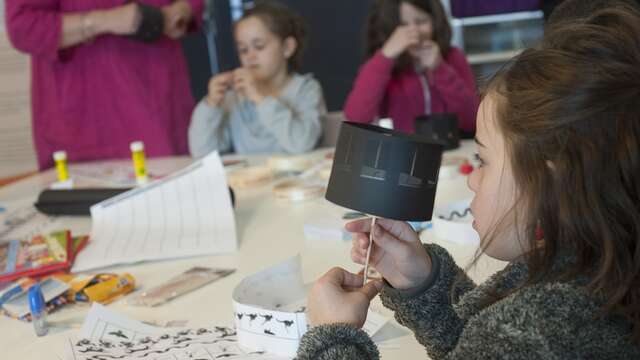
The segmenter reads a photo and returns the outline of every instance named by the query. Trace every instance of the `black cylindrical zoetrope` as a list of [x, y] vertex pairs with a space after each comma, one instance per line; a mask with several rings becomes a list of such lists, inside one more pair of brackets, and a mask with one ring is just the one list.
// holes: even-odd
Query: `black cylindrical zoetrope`
[[326, 199], [338, 205], [374, 216], [406, 221], [423, 221], [430, 220], [432, 215], [443, 146], [432, 142], [425, 138], [366, 124], [343, 122], [341, 127], [333, 162], [332, 170], [326, 194]]

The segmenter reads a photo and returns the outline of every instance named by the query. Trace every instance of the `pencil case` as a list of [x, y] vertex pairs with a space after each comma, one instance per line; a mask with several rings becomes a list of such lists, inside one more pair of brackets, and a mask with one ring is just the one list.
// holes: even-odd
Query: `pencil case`
[[39, 195], [37, 201], [34, 205], [40, 212], [51, 215], [90, 215], [90, 207], [93, 205], [120, 194], [129, 190], [129, 188], [89, 188], [85, 189], [71, 189], [57, 190], [47, 189], [42, 191]]
[[[41, 212], [50, 215], [90, 215], [90, 209], [93, 205], [130, 190], [129, 188], [87, 188], [85, 189], [72, 189], [56, 190], [48, 189], [44, 190], [39, 194], [37, 202], [33, 205]], [[235, 206], [235, 195], [232, 189], [229, 188], [232, 206]]]

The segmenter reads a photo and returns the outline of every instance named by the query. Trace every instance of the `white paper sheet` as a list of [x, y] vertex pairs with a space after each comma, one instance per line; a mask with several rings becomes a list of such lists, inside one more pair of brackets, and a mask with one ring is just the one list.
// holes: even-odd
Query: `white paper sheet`
[[[234, 318], [240, 344], [257, 351], [265, 351], [276, 355], [290, 357], [295, 355], [301, 338], [308, 329], [308, 325], [305, 312], [306, 297], [309, 287], [303, 284], [300, 266], [300, 256], [295, 256], [281, 263], [243, 279], [235, 289], [232, 296], [235, 314]], [[381, 315], [370, 311], [363, 329], [372, 336], [385, 325], [388, 319]]]
[[389, 319], [381, 314], [380, 314], [370, 309], [368, 311], [367, 318], [364, 325], [362, 329], [372, 338], [378, 331], [382, 329]]
[[61, 228], [61, 224], [58, 218], [40, 213], [33, 205], [31, 200], [27, 200], [10, 203], [3, 203], [2, 206], [5, 210], [0, 213], [0, 241], [17, 240], [26, 240], [38, 234], [49, 232], [49, 230]]
[[87, 339], [93, 342], [106, 341], [135, 341], [145, 337], [161, 334], [165, 329], [160, 328], [148, 325], [115, 312], [98, 303], [94, 302], [80, 331], [80, 337]]
[[73, 272], [84, 271], [117, 264], [232, 252], [237, 249], [236, 231], [233, 210], [222, 164], [217, 153], [213, 152], [199, 161], [176, 173], [139, 189], [135, 189], [95, 205], [91, 208], [92, 220], [91, 238], [87, 248], [80, 253], [73, 267]]
[[478, 233], [472, 228], [473, 216], [468, 210], [470, 205], [471, 199], [465, 200], [440, 206], [434, 210], [434, 215], [432, 219], [433, 228], [436, 236], [441, 239], [450, 242], [456, 243], [462, 245], [477, 246], [480, 242]]
[[278, 359], [264, 353], [248, 351], [239, 346], [234, 330], [226, 327], [219, 327], [192, 329], [165, 329], [153, 327], [114, 312], [98, 304], [94, 304], [90, 311], [78, 337], [67, 339], [65, 360], [127, 359], [145, 359], [158, 360], [195, 359], [210, 360], [222, 358], [229, 359]]
[[324, 241], [328, 240], [335, 241], [347, 241], [351, 240], [351, 233], [347, 232], [344, 225], [351, 220], [343, 218], [345, 214], [352, 211], [338, 206], [331, 203], [325, 199], [322, 200], [307, 204], [309, 210], [305, 218], [303, 228], [304, 234], [306, 239]]

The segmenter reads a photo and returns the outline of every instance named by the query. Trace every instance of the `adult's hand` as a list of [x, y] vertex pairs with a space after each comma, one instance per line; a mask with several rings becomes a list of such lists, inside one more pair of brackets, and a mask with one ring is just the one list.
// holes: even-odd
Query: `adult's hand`
[[177, 0], [169, 5], [162, 7], [161, 11], [162, 11], [164, 18], [164, 34], [173, 39], [177, 39], [185, 35], [192, 18], [192, 10], [190, 4], [184, 0]]

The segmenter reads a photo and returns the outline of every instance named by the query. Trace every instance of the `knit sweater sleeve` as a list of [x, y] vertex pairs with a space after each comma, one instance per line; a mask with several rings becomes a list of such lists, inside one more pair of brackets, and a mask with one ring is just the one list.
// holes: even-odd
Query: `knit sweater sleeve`
[[396, 290], [388, 286], [384, 287], [381, 293], [381, 299], [384, 305], [394, 311], [396, 320], [401, 324], [411, 329], [420, 343], [424, 345], [430, 355], [435, 358], [441, 357], [455, 347], [464, 327], [464, 322], [454, 310], [454, 306], [462, 296], [476, 286], [457, 265], [449, 253], [443, 248], [434, 244], [426, 244], [425, 247], [432, 260], [432, 273], [422, 286], [410, 292]]
[[467, 359], [583, 359], [640, 359], [640, 348], [627, 340], [631, 330], [620, 318], [595, 316], [600, 312], [599, 303], [582, 288], [564, 283], [544, 283], [527, 287], [486, 308], [476, 316], [470, 317], [454, 349], [443, 358], [450, 360]]
[[[456, 344], [464, 325], [453, 309], [453, 304], [465, 293], [476, 286], [459, 268], [446, 250], [434, 244], [424, 245], [432, 259], [432, 272], [428, 279], [419, 287], [409, 292], [396, 290], [386, 285], [381, 294], [382, 304], [395, 311], [395, 320], [411, 329], [420, 343], [424, 345], [431, 356], [441, 357], [451, 350]], [[298, 352], [298, 359], [378, 359], [378, 354], [373, 343], [366, 333], [353, 330], [346, 325], [332, 324], [315, 328], [305, 334]], [[451, 299], [452, 292], [454, 296], [453, 303]]]
[[[431, 358], [435, 360], [500, 359], [581, 359], [585, 358], [604, 359], [640, 359], [640, 347], [630, 342], [631, 327], [629, 322], [619, 316], [596, 316], [600, 310], [601, 303], [582, 287], [574, 284], [554, 282], [531, 285], [516, 291], [497, 302], [484, 307], [481, 311], [470, 313], [464, 322], [455, 313], [464, 314], [463, 308], [472, 306], [474, 297], [482, 296], [482, 286], [468, 293], [474, 284], [468, 279], [460, 279], [454, 287], [453, 301], [447, 303], [446, 289], [451, 289], [452, 274], [458, 271], [445, 250], [433, 245], [426, 246], [434, 262], [434, 271], [437, 276], [425, 283], [426, 290], [414, 291], [414, 294], [400, 294], [387, 287], [382, 292], [382, 301], [396, 310], [396, 319], [413, 330], [419, 342], [425, 346]], [[346, 325], [332, 324], [312, 329], [304, 337], [299, 350], [300, 359], [378, 359], [378, 354], [371, 340], [361, 331]], [[463, 293], [467, 293], [462, 300], [456, 301]], [[514, 281], [519, 282], [520, 277], [513, 277]]]
[[[579, 356], [557, 356], [564, 352], [560, 349], [553, 349], [551, 338], [547, 337], [549, 331], [553, 332], [557, 331], [559, 319], [550, 319], [549, 314], [556, 311], [550, 308], [546, 311], [542, 298], [525, 296], [525, 298], [520, 297], [508, 299], [508, 303], [502, 302], [486, 309], [476, 316], [470, 318], [453, 349], [449, 353], [433, 358], [450, 360], [459, 359], [474, 359], [507, 358], [511, 359], [574, 358], [582, 358]], [[553, 296], [550, 296], [550, 304], [554, 303]], [[566, 319], [568, 325], [572, 319]]]
[[329, 324], [314, 327], [307, 332], [302, 338], [298, 350], [296, 359], [301, 360], [306, 360], [359, 359], [370, 360], [379, 359], [379, 353], [376, 346], [368, 335], [362, 330], [346, 324]]

